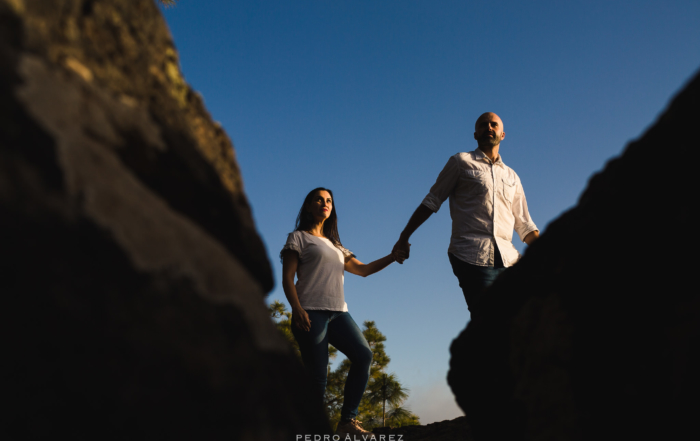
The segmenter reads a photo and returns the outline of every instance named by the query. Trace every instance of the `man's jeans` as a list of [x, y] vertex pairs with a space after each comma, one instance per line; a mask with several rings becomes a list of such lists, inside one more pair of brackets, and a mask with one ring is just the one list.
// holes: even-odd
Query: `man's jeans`
[[506, 268], [504, 267], [500, 253], [496, 246], [494, 259], [495, 267], [483, 267], [467, 263], [454, 256], [453, 254], [447, 253], [455, 275], [459, 279], [459, 284], [462, 289], [469, 311], [473, 314], [482, 299], [485, 291]]
[[304, 365], [311, 378], [316, 399], [323, 402], [327, 380], [327, 373], [329, 356], [328, 349], [329, 343], [347, 356], [351, 363], [344, 390], [344, 400], [341, 412], [341, 420], [345, 421], [355, 418], [358, 413], [358, 408], [369, 379], [369, 375], [373, 354], [361, 331], [348, 312], [316, 310], [306, 310], [311, 323], [309, 332], [297, 328], [292, 322], [292, 332], [299, 345]]

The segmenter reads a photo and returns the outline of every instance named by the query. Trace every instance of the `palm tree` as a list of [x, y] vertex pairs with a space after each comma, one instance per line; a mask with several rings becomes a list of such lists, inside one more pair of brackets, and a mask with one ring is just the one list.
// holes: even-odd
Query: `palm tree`
[[395, 427], [400, 427], [408, 425], [415, 425], [419, 424], [419, 418], [408, 409], [404, 407], [400, 406], [392, 406], [387, 414], [386, 419], [390, 426]]
[[386, 406], [387, 402], [395, 409], [399, 407], [408, 397], [409, 390], [401, 385], [395, 374], [380, 373], [368, 386], [369, 403], [374, 404], [382, 403], [382, 423], [384, 428], [386, 425]]
[[177, 0], [157, 0], [166, 7], [174, 6], [176, 4]]
[[386, 419], [390, 421], [393, 420], [398, 420], [396, 421], [402, 420], [406, 418], [410, 418], [412, 414], [407, 408], [400, 406], [393, 407], [392, 405]]

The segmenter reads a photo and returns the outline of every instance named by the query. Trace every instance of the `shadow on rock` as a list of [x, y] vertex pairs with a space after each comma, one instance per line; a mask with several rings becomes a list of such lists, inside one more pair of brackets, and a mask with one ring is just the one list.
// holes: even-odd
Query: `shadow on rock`
[[30, 1], [0, 0], [0, 239], [4, 261], [0, 290], [9, 301], [2, 322], [12, 333], [7, 345], [4, 399], [12, 405], [5, 413], [5, 432], [13, 439], [65, 437], [72, 439], [182, 439], [287, 440], [304, 433], [331, 433], [322, 409], [311, 406], [302, 367], [269, 318], [263, 299], [273, 284], [271, 268], [251, 216], [231, 142], [181, 76], [173, 42], [153, 0], [98, 0]]

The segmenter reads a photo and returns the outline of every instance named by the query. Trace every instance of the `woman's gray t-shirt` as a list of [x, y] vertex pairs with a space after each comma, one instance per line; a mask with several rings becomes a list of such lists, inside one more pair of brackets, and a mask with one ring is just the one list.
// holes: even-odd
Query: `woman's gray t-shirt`
[[343, 284], [344, 280], [344, 266], [346, 258], [355, 257], [350, 251], [341, 246], [335, 246], [329, 239], [318, 237], [302, 231], [294, 231], [288, 235], [287, 241], [280, 254], [287, 250], [292, 250], [297, 252], [299, 256], [296, 289], [301, 306], [306, 310], [317, 310], [348, 311], [344, 296]]

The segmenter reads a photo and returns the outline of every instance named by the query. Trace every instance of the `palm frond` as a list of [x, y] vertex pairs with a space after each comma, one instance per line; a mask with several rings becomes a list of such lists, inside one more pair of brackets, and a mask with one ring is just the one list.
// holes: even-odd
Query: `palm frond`
[[408, 408], [400, 406], [392, 406], [388, 412], [387, 411], [386, 422], [390, 427], [400, 427], [410, 425], [419, 425], [420, 423], [418, 416], [412, 413]]

